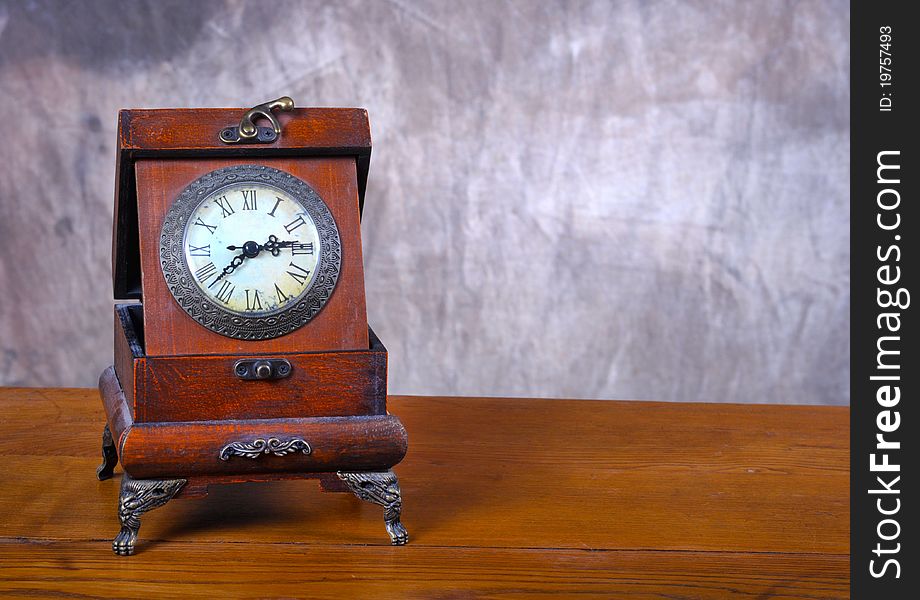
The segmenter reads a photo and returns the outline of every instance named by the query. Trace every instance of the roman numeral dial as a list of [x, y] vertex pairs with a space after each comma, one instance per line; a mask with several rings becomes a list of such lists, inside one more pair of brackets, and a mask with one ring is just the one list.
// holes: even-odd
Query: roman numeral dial
[[213, 262], [208, 262], [198, 268], [195, 272], [195, 278], [200, 283], [206, 283], [211, 277], [216, 276], [218, 272], [216, 267]]
[[188, 252], [190, 256], [203, 257], [210, 256], [210, 244], [204, 246], [198, 247], [190, 244], [188, 248]]
[[200, 216], [195, 220], [194, 225], [197, 226], [204, 227], [208, 232], [212, 234], [217, 230], [217, 226], [213, 225], [210, 225], [202, 220]]
[[228, 305], [235, 289], [235, 286], [228, 280], [223, 280], [221, 286], [215, 294], [216, 299]]
[[350, 294], [333, 294], [341, 276], [343, 257], [351, 257], [352, 249], [340, 234], [333, 212], [311, 184], [290, 173], [260, 164], [233, 164], [202, 174], [173, 198], [161, 225], [157, 258], [168, 290], [189, 319], [189, 327], [204, 327], [219, 335], [241, 340], [240, 350], [255, 347], [245, 342], [281, 338], [308, 324], [327, 303], [340, 303], [346, 309]]
[[296, 307], [312, 287], [321, 264], [322, 245], [319, 231], [308, 208], [297, 195], [256, 179], [245, 181], [241, 178], [202, 196], [186, 221], [182, 246], [187, 271], [186, 280], [199, 289], [214, 307], [248, 318], [267, 316]]
[[292, 255], [301, 255], [299, 254], [311, 255], [314, 253], [313, 242], [307, 243], [298, 243], [292, 244], [291, 249]]
[[226, 196], [221, 196], [214, 200], [215, 204], [220, 207], [222, 217], [225, 218], [235, 213], [233, 206], [230, 201]]
[[286, 272], [300, 286], [304, 286], [309, 277], [311, 272], [301, 266], [292, 262], [288, 265], [292, 268]]
[[305, 224], [305, 222], [302, 215], [284, 226], [285, 230], [290, 234], [291, 233]]
[[259, 289], [250, 290], [246, 288], [245, 292], [246, 296], [246, 311], [260, 311], [264, 309], [261, 301]]

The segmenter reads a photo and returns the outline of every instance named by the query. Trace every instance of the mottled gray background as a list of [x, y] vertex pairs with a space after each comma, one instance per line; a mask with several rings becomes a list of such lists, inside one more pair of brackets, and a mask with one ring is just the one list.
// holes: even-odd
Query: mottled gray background
[[247, 106], [287, 93], [300, 105], [366, 107], [370, 114], [374, 142], [364, 226], [369, 318], [391, 352], [390, 389], [395, 393], [847, 404], [849, 395], [849, 9], [847, 1], [659, 2], [426, 1], [390, 0], [359, 2], [196, 2], [174, 1], [0, 2], [0, 385], [91, 386], [112, 356], [110, 250], [116, 112], [121, 107]]

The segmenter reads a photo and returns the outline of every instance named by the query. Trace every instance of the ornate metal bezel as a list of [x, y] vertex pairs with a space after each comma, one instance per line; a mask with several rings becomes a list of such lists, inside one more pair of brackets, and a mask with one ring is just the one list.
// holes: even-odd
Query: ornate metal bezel
[[[165, 217], [160, 236], [160, 255], [162, 271], [169, 289], [177, 303], [195, 320], [212, 331], [235, 339], [250, 340], [270, 339], [287, 334], [303, 326], [319, 313], [333, 292], [340, 272], [342, 251], [339, 233], [333, 217], [325, 203], [307, 183], [285, 172], [269, 167], [257, 165], [240, 165], [221, 168], [206, 174], [189, 185], [177, 198]], [[185, 257], [184, 247], [186, 230], [190, 217], [206, 198], [222, 187], [251, 182], [278, 188], [304, 207], [316, 226], [320, 240], [320, 258], [313, 281], [295, 300], [274, 311], [256, 316], [243, 315], [218, 305], [197, 286]]]

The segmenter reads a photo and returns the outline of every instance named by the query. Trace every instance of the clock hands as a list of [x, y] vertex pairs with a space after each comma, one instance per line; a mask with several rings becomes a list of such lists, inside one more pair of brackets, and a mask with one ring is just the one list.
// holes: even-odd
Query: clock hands
[[238, 250], [242, 250], [241, 254], [236, 255], [211, 285], [215, 283], [236, 270], [248, 258], [255, 258], [263, 251], [269, 252], [274, 256], [280, 255], [282, 248], [290, 247], [297, 242], [291, 241], [279, 241], [275, 235], [270, 235], [265, 244], [259, 244], [253, 241], [248, 241], [241, 246], [229, 245], [227, 249], [233, 251]]
[[268, 241], [264, 244], [260, 245], [252, 241], [248, 241], [242, 246], [229, 245], [226, 249], [233, 250], [243, 250], [243, 254], [248, 258], [253, 258], [259, 254], [263, 250], [269, 252], [274, 256], [278, 256], [282, 248], [290, 247], [298, 242], [292, 241], [279, 241], [275, 235], [270, 235]]

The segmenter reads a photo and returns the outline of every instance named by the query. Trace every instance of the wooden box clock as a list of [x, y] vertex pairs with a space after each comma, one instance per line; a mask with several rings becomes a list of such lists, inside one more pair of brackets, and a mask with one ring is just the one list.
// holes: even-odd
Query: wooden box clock
[[122, 526], [112, 545], [117, 555], [133, 554], [142, 514], [177, 497], [205, 496], [209, 485], [297, 478], [317, 478], [326, 491], [351, 491], [361, 499], [383, 505], [386, 528], [393, 544], [405, 544], [409, 536], [400, 522], [401, 500], [397, 478], [390, 469], [407, 453], [407, 436], [400, 420], [386, 411], [387, 351], [367, 325], [360, 226], [371, 145], [367, 113], [359, 109], [296, 109], [287, 97], [249, 109], [127, 110], [119, 113], [113, 252], [114, 296], [141, 301], [115, 306], [114, 364], [100, 376], [100, 390], [107, 418], [98, 478], [108, 479], [119, 461], [123, 472], [117, 511]]

